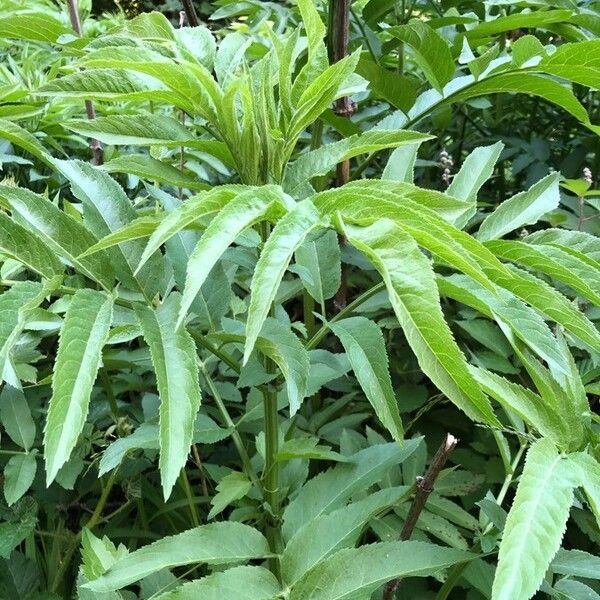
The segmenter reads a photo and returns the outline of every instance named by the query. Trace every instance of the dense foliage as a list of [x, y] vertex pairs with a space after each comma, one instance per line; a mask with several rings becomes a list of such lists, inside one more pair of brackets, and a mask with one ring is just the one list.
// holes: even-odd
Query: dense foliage
[[197, 5], [209, 24], [194, 26], [189, 1], [135, 16], [145, 5], [133, 2], [93, 17], [91, 3], [0, 0], [0, 409], [3, 497], [0, 507], [0, 598], [105, 600], [218, 598], [226, 600], [356, 600], [404, 598], [600, 599], [600, 417], [600, 248], [596, 176], [600, 169], [600, 21], [598, 1], [578, 0], [354, 0], [347, 15], [343, 0], [282, 2], [221, 0]]

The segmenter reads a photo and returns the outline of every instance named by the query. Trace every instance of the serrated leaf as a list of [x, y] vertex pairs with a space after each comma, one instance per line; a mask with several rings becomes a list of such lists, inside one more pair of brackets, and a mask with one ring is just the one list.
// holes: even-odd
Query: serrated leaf
[[5, 384], [0, 394], [0, 419], [6, 432], [15, 443], [27, 451], [29, 451], [34, 442], [36, 433], [36, 426], [26, 399], [22, 391]]
[[135, 449], [155, 449], [159, 448], [159, 430], [158, 426], [148, 423], [143, 423], [130, 435], [118, 439], [112, 442], [106, 449], [103, 454], [99, 464], [99, 476], [101, 476], [119, 465], [128, 452]]
[[322, 224], [322, 218], [310, 200], [305, 200], [297, 205], [279, 220], [266, 241], [255, 269], [251, 284], [251, 292], [246, 327], [246, 341], [243, 360], [245, 365], [249, 357], [274, 300], [281, 281], [294, 253], [310, 233]]
[[365, 153], [399, 146], [412, 145], [432, 138], [428, 135], [406, 130], [372, 130], [361, 134], [352, 136], [339, 141], [324, 145], [317, 149], [304, 153], [286, 169], [284, 181], [284, 189], [292, 194], [298, 192], [300, 187], [313, 177], [326, 174], [340, 162]]
[[366, 227], [344, 224], [341, 229], [349, 242], [367, 256], [384, 280], [392, 306], [399, 321], [423, 371], [441, 391], [472, 419], [491, 424], [499, 424], [490, 405], [468, 371], [465, 358], [456, 343], [442, 313], [434, 274], [431, 263], [418, 247], [414, 239], [401, 227], [386, 219], [382, 219]]
[[243, 498], [249, 492], [252, 487], [252, 482], [242, 473], [233, 471], [221, 479], [216, 488], [217, 492], [211, 500], [212, 507], [207, 517], [208, 519], [212, 519], [223, 511], [229, 505], [234, 501]]
[[0, 186], [0, 196], [8, 201], [13, 213], [13, 218], [24, 225], [57, 255], [66, 260], [83, 274], [99, 283], [107, 290], [111, 289], [114, 279], [110, 265], [106, 256], [102, 254], [93, 258], [85, 259], [77, 258], [96, 242], [96, 238], [84, 225], [57, 207], [48, 199], [23, 188], [18, 188], [11, 186]]
[[18, 454], [11, 456], [4, 470], [4, 496], [8, 505], [11, 506], [16, 502], [27, 492], [34, 480], [37, 468], [37, 463], [36, 452], [35, 451], [25, 454]]
[[518, 193], [498, 206], [492, 213], [485, 218], [480, 227], [477, 236], [480, 241], [484, 241], [501, 238], [506, 234], [524, 225], [534, 224], [546, 213], [557, 208], [560, 202], [559, 183], [559, 173], [554, 173], [542, 179], [533, 185], [526, 191]]
[[444, 86], [453, 76], [455, 67], [450, 48], [446, 40], [426, 23], [418, 19], [414, 19], [405, 25], [392, 27], [387, 30], [391, 35], [408, 45], [413, 50], [413, 57], [415, 61], [433, 87], [441, 91]]
[[391, 153], [381, 176], [382, 180], [402, 181], [410, 184], [414, 183], [414, 169], [419, 148], [422, 142], [421, 141], [401, 146], [397, 148]]
[[522, 266], [539, 271], [565, 284], [600, 307], [600, 271], [571, 253], [554, 246], [528, 244], [519, 241], [495, 240], [484, 243], [498, 257], [515, 263]]
[[403, 427], [388, 368], [388, 358], [382, 333], [378, 326], [372, 321], [363, 317], [352, 317], [335, 322], [330, 325], [331, 330], [341, 341], [360, 385], [379, 418], [395, 440], [399, 442], [403, 441]]
[[230, 201], [215, 217], [208, 226], [191, 255], [188, 264], [186, 282], [182, 298], [182, 304], [178, 322], [178, 326], [182, 323], [193, 301], [209, 273], [224, 252], [246, 228], [262, 221], [281, 216], [285, 211], [282, 197], [276, 186], [264, 186], [243, 192]]
[[296, 458], [318, 460], [329, 460], [337, 462], [347, 462], [347, 458], [339, 453], [332, 451], [330, 446], [319, 444], [318, 438], [310, 437], [303, 437], [301, 438], [295, 438], [286, 441], [280, 446], [275, 456], [278, 461], [291, 460]]
[[82, 289], [75, 293], [67, 311], [59, 339], [59, 345], [52, 382], [53, 393], [50, 401], [44, 434], [44, 450], [46, 465], [47, 486], [54, 480], [59, 470], [69, 459], [86, 420], [92, 388], [101, 362], [101, 351], [107, 339], [112, 318], [113, 299], [105, 294], [88, 289]]
[[600, 557], [581, 550], [569, 550], [560, 548], [558, 551], [551, 564], [551, 568], [554, 573], [565, 575], [590, 579], [600, 579]]
[[182, 468], [185, 464], [192, 440], [194, 422], [200, 405], [201, 395], [198, 380], [198, 366], [196, 360], [196, 349], [190, 334], [183, 328], [176, 328], [176, 321], [180, 306], [180, 295], [173, 292], [155, 311], [139, 303], [134, 304], [134, 308], [142, 329], [144, 338], [149, 347], [156, 376], [160, 399], [159, 425], [160, 429], [160, 457], [159, 462], [164, 498], [168, 498]]
[[210, 575], [201, 579], [186, 583], [175, 590], [159, 596], [155, 600], [196, 600], [200, 597], [204, 600], [221, 600], [234, 597], [238, 600], [272, 600], [281, 592], [280, 587], [274, 575], [264, 567], [252, 566], [240, 566]]
[[53, 167], [52, 158], [37, 138], [28, 131], [20, 126], [6, 119], [0, 119], [0, 137], [25, 150], [30, 154], [34, 156], [49, 166]]
[[554, 53], [542, 59], [539, 68], [550, 74], [596, 89], [600, 89], [600, 77], [599, 73], [600, 61], [600, 40], [595, 39], [573, 43], [561, 44]]
[[147, 155], [137, 155], [130, 154], [117, 157], [103, 164], [101, 168], [110, 173], [122, 173], [135, 176], [150, 181], [164, 183], [181, 188], [188, 188], [196, 191], [208, 189], [208, 185], [200, 182], [196, 176], [189, 172], [180, 170], [180, 169], [166, 162], [155, 159]]
[[542, 439], [534, 443], [528, 453], [515, 498], [508, 516], [499, 552], [498, 563], [492, 593], [492, 600], [512, 600], [516, 598], [527, 600], [533, 596], [541, 584], [545, 573], [560, 545], [573, 499], [573, 482], [565, 470], [566, 462], [549, 440]]
[[[84, 162], [72, 160], [68, 161], [55, 160], [56, 168], [69, 180], [73, 194], [83, 202], [85, 224], [99, 239], [121, 229], [136, 218], [137, 214], [126, 194], [116, 181], [103, 171]], [[161, 287], [165, 269], [161, 256], [154, 254], [152, 262], [146, 265], [146, 269], [134, 276], [134, 269], [138, 265], [144, 244], [138, 240], [131, 240], [106, 251], [116, 274], [123, 284], [135, 290], [143, 291], [148, 300], [153, 299]]]
[[266, 538], [257, 530], [247, 525], [233, 522], [222, 522], [198, 527], [173, 536], [167, 536], [120, 559], [101, 577], [84, 586], [96, 592], [115, 591], [162, 569], [198, 563], [205, 563], [213, 565], [224, 565], [267, 557], [270, 553]]
[[56, 254], [24, 227], [15, 222], [5, 213], [0, 210], [0, 252], [15, 259], [25, 265], [28, 269], [49, 279], [64, 272], [64, 268]]
[[447, 548], [416, 541], [401, 541], [374, 544], [343, 550], [326, 559], [309, 572], [293, 586], [290, 595], [290, 600], [354, 600], [367, 597], [384, 583], [395, 578], [429, 576], [454, 564], [471, 560], [475, 555], [459, 550]]
[[302, 487], [297, 496], [290, 501], [283, 514], [283, 535], [288, 539], [304, 525], [320, 515], [327, 514], [340, 507], [357, 491], [367, 489], [382, 479], [390, 468], [401, 463], [415, 451], [422, 438], [406, 440], [402, 447], [395, 443], [376, 445], [360, 451], [352, 456], [351, 463], [344, 463], [317, 475]]
[[0, 18], [0, 36], [5, 39], [17, 39], [50, 43], [54, 43], [61, 35], [69, 33], [73, 34], [73, 31], [56, 18], [46, 12], [28, 12], [22, 13], [16, 12], [13, 14]]
[[406, 499], [410, 493], [410, 486], [402, 486], [393, 488], [386, 488], [372, 494], [366, 499], [356, 502], [327, 514], [314, 518], [295, 533], [286, 545], [281, 558], [281, 566], [284, 579], [288, 585], [293, 585], [299, 578], [316, 565], [335, 552], [346, 547], [353, 547], [358, 540], [367, 522], [377, 514], [393, 506]]
[[496, 142], [495, 144], [488, 146], [477, 147], [469, 154], [462, 164], [460, 169], [453, 178], [447, 190], [447, 194], [460, 199], [474, 203], [476, 202], [478, 192], [486, 181], [491, 177], [495, 165], [504, 147], [503, 142]]

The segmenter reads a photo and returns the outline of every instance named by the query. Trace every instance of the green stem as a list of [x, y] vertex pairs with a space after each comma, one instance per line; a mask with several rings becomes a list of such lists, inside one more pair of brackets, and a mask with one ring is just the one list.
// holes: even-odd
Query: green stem
[[262, 491], [262, 486], [254, 469], [247, 451], [244, 445], [241, 437], [218, 391], [203, 362], [198, 358], [199, 367], [206, 382], [210, 392], [222, 416], [224, 423], [232, 431], [231, 436], [240, 457], [244, 471], [249, 478], [258, 489]]
[[197, 508], [195, 504], [192, 490], [186, 472], [185, 468], [181, 470], [180, 482], [188, 503], [189, 510], [193, 525], [197, 528], [200, 524], [200, 517]]
[[320, 329], [308, 340], [305, 346], [307, 350], [315, 349], [322, 340], [330, 329], [331, 324], [347, 316], [351, 313], [358, 307], [385, 287], [384, 283], [380, 282], [363, 293], [332, 317], [328, 322], [324, 323]]

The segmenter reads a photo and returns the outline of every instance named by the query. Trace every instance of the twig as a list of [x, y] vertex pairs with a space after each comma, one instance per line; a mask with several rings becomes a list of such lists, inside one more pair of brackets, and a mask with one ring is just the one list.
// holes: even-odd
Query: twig
[[[410, 539], [419, 517], [434, 486], [436, 480], [440, 472], [446, 463], [449, 456], [458, 443], [458, 439], [451, 434], [447, 434], [445, 438], [432, 460], [428, 469], [423, 477], [417, 478], [416, 489], [416, 493], [400, 534], [400, 540], [404, 541]], [[392, 600], [401, 580], [397, 579], [388, 582], [384, 591], [383, 600]]]
[[[351, 0], [330, 0], [329, 15], [329, 47], [330, 61], [334, 63], [340, 61], [348, 54]], [[346, 265], [342, 264], [341, 284], [334, 300], [334, 308], [338, 312], [344, 308], [347, 302], [348, 278]], [[356, 106], [349, 96], [344, 96], [336, 101], [333, 109], [335, 114], [341, 117], [349, 119], [356, 110]], [[340, 188], [350, 180], [350, 161], [347, 159], [337, 164], [336, 171], [336, 186]], [[344, 237], [340, 235], [340, 243], [345, 246], [346, 242]]]
[[[74, 30], [80, 38], [82, 36], [82, 27], [80, 19], [77, 0], [67, 0], [68, 7], [71, 24]], [[93, 163], [100, 166], [103, 162], [103, 147], [99, 140], [92, 138], [89, 143], [93, 158]], [[96, 117], [95, 107], [91, 100], [86, 100], [85, 105], [87, 116], [89, 120], [94, 120]]]
[[192, 27], [197, 27], [199, 24], [199, 20], [193, 4], [193, 0], [182, 0], [182, 4], [189, 24]]

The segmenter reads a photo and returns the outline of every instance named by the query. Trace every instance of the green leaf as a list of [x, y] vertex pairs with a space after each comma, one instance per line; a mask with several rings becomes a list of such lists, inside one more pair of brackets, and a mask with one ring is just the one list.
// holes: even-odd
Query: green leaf
[[309, 239], [304, 241], [302, 245], [298, 247], [295, 253], [295, 263], [292, 267], [302, 280], [303, 286], [318, 304], [323, 307], [326, 300], [332, 298], [336, 293], [341, 283], [341, 254], [337, 234], [331, 230], [327, 230], [315, 240]]
[[265, 567], [251, 566], [240, 566], [210, 575], [201, 579], [186, 583], [175, 590], [159, 596], [155, 600], [196, 600], [200, 598], [204, 600], [222, 600], [233, 597], [237, 600], [273, 600], [281, 591], [276, 578]]
[[412, 56], [417, 64], [433, 87], [440, 91], [452, 78], [455, 71], [455, 67], [450, 48], [445, 39], [427, 24], [421, 20], [413, 19], [406, 25], [397, 26], [386, 29], [389, 34], [405, 43], [413, 52]]
[[152, 234], [142, 255], [137, 270], [141, 269], [148, 259], [169, 239], [187, 226], [197, 221], [202, 223], [202, 219], [213, 216], [217, 213], [232, 199], [242, 191], [248, 189], [242, 186], [230, 185], [232, 186], [219, 186], [205, 193], [202, 192], [186, 200], [164, 217], [154, 233]]
[[270, 553], [267, 541], [262, 534], [250, 526], [233, 522], [222, 522], [198, 527], [173, 536], [167, 536], [118, 560], [103, 576], [83, 586], [97, 592], [107, 592], [122, 588], [162, 569], [199, 563], [205, 563], [213, 565], [224, 565], [267, 557]]
[[331, 460], [337, 462], [347, 462], [347, 458], [339, 453], [332, 451], [330, 446], [319, 444], [319, 439], [314, 437], [304, 437], [300, 438], [295, 438], [286, 441], [280, 446], [276, 455], [276, 459], [280, 461], [291, 460], [296, 458], [318, 460]]
[[18, 39], [51, 43], [55, 43], [60, 36], [68, 33], [73, 34], [73, 30], [67, 27], [60, 21], [46, 12], [28, 12], [22, 13], [16, 12], [13, 14], [0, 18], [0, 37], [7, 39]]
[[161, 223], [161, 218], [154, 216], [143, 216], [135, 219], [126, 225], [102, 238], [79, 255], [79, 258], [84, 258], [122, 243], [151, 236]]
[[[37, 307], [43, 300], [46, 295], [46, 289], [41, 285], [31, 281], [17, 282], [7, 291], [0, 295], [0, 312], [3, 316], [0, 320], [0, 380], [5, 380], [6, 375], [5, 370], [11, 352], [24, 326], [28, 309]], [[12, 383], [14, 388], [18, 383]]]
[[355, 492], [367, 489], [382, 479], [392, 467], [400, 464], [414, 452], [421, 441], [421, 438], [406, 440], [402, 447], [395, 443], [383, 444], [372, 446], [358, 452], [351, 457], [352, 462], [342, 464], [319, 474], [303, 486], [297, 496], [290, 501], [283, 514], [283, 536], [289, 540], [301, 527], [315, 518], [342, 507]]
[[327, 144], [303, 154], [285, 170], [284, 189], [292, 194], [297, 193], [304, 184], [313, 177], [320, 175], [325, 175], [340, 162], [368, 152], [372, 152], [384, 149], [407, 145], [413, 145], [432, 138], [428, 135], [416, 132], [404, 130], [371, 130], [359, 135], [355, 135], [333, 143]]
[[0, 210], [0, 252], [11, 257], [25, 265], [28, 269], [49, 279], [64, 272], [64, 268], [55, 253], [24, 227], [15, 222], [5, 213]]
[[570, 467], [576, 466], [578, 480], [576, 485], [582, 487], [584, 491], [589, 505], [599, 527], [600, 525], [600, 463], [592, 456], [584, 452], [580, 452], [569, 455]]
[[344, 549], [326, 559], [302, 577], [292, 588], [289, 600], [350, 600], [366, 598], [387, 581], [403, 577], [429, 576], [454, 564], [471, 560], [475, 555], [459, 550], [442, 547], [418, 541], [401, 541], [367, 545], [352, 549]]
[[293, 255], [310, 233], [322, 224], [322, 217], [310, 200], [306, 200], [296, 205], [293, 209], [279, 220], [266, 241], [255, 269], [251, 284], [251, 291], [246, 328], [246, 341], [243, 360], [245, 365], [253, 349], [254, 345], [271, 307], [282, 279]]
[[0, 138], [4, 138], [13, 144], [23, 149], [49, 166], [53, 167], [52, 159], [38, 139], [27, 130], [8, 120], [0, 119]]
[[314, 0], [298, 0], [297, 4], [302, 18], [302, 22], [308, 39], [308, 48], [312, 50], [319, 45], [322, 41], [326, 33], [326, 29], [315, 6]]
[[101, 284], [107, 291], [111, 289], [114, 279], [111, 266], [105, 254], [100, 254], [92, 258], [81, 258], [80, 255], [96, 242], [96, 238], [83, 224], [61, 210], [47, 198], [34, 193], [26, 189], [0, 185], [0, 197], [7, 200], [13, 213], [13, 218], [27, 228], [45, 244], [52, 252], [66, 260], [78, 271]]
[[136, 449], [155, 449], [159, 448], [159, 430], [158, 426], [148, 423], [143, 423], [130, 435], [119, 438], [111, 443], [106, 449], [103, 454], [99, 464], [99, 477], [118, 466], [129, 451]]
[[568, 550], [560, 548], [558, 551], [551, 564], [552, 571], [559, 574], [590, 579], [600, 579], [600, 557], [580, 550]]
[[422, 370], [442, 392], [472, 419], [490, 424], [498, 424], [491, 406], [468, 371], [466, 360], [456, 343], [442, 313], [435, 277], [430, 260], [421, 252], [414, 239], [401, 227], [386, 219], [382, 219], [366, 227], [342, 224], [342, 231], [351, 244], [367, 256], [384, 280], [392, 306]]
[[4, 472], [4, 496], [9, 506], [13, 505], [17, 501], [28, 491], [34, 480], [37, 468], [36, 450], [32, 452], [27, 454], [18, 454], [11, 457], [5, 467]]
[[181, 310], [178, 321], [177, 326], [182, 323], [194, 299], [211, 270], [225, 251], [245, 229], [262, 221], [276, 218], [286, 211], [282, 196], [276, 186], [264, 186], [243, 192], [229, 202], [210, 223], [191, 255], [188, 263], [186, 283], [183, 294]]
[[492, 176], [495, 165], [504, 147], [503, 142], [496, 142], [495, 144], [488, 146], [477, 147], [470, 153], [464, 161], [459, 171], [453, 178], [447, 190], [447, 194], [460, 199], [470, 202], [475, 203], [477, 198], [477, 194], [485, 182]]
[[92, 388], [101, 362], [102, 349], [107, 339], [112, 318], [113, 299], [105, 294], [88, 289], [75, 292], [67, 311], [59, 339], [59, 345], [52, 382], [53, 393], [50, 401], [44, 435], [44, 450], [48, 485], [54, 480], [59, 470], [69, 459], [86, 420]]
[[[84, 221], [93, 234], [101, 238], [121, 229], [136, 218], [137, 214], [129, 199], [118, 183], [102, 170], [81, 161], [69, 160], [71, 161], [55, 160], [56, 167], [69, 181], [74, 195], [82, 201]], [[154, 256], [152, 262], [146, 264], [146, 268], [134, 276], [134, 269], [138, 264], [142, 253], [143, 243], [138, 240], [132, 240], [107, 250], [107, 254], [116, 274], [123, 284], [134, 290], [143, 292], [147, 299], [152, 300], [161, 288], [164, 274], [164, 263], [158, 254]]]
[[522, 226], [535, 223], [545, 214], [557, 208], [560, 202], [559, 181], [560, 174], [554, 173], [540, 180], [526, 191], [518, 193], [498, 206], [492, 213], [485, 218], [480, 227], [477, 236], [480, 241], [486, 241], [503, 237], [505, 234], [515, 230]]
[[600, 89], [600, 40], [593, 39], [575, 43], [561, 44], [551, 56], [543, 58], [539, 66], [544, 72], [596, 89]]
[[122, 173], [130, 175], [134, 175], [143, 179], [155, 182], [166, 183], [173, 186], [183, 188], [188, 188], [192, 190], [201, 190], [208, 189], [207, 185], [199, 181], [197, 177], [191, 173], [180, 169], [165, 162], [158, 160], [146, 155], [135, 155], [131, 154], [117, 157], [103, 164], [101, 168], [110, 173]]
[[567, 463], [549, 440], [542, 439], [534, 443], [528, 452], [526, 462], [506, 524], [499, 551], [498, 563], [492, 593], [492, 600], [513, 600], [517, 598], [525, 600], [531, 598], [540, 587], [545, 573], [560, 545], [573, 499], [573, 482], [567, 471]]
[[388, 180], [399, 181], [412, 184], [414, 183], [414, 169], [419, 148], [422, 142], [421, 141], [401, 146], [397, 148], [391, 153], [381, 176], [381, 180]]
[[6, 432], [15, 443], [29, 452], [34, 442], [36, 433], [36, 426], [26, 399], [22, 391], [5, 384], [0, 394], [0, 419]]
[[310, 569], [335, 552], [343, 548], [355, 546], [368, 521], [379, 513], [405, 500], [411, 494], [409, 485], [392, 488], [386, 488], [372, 494], [367, 498], [313, 519], [295, 533], [286, 545], [281, 558], [282, 573], [286, 583], [291, 586]]
[[485, 243], [486, 247], [492, 251], [498, 257], [541, 272], [567, 285], [596, 305], [600, 306], [600, 271], [594, 268], [573, 254], [555, 246], [528, 244], [520, 241], [494, 240]]
[[196, 349], [190, 334], [183, 328], [176, 328], [176, 321], [180, 306], [180, 294], [172, 293], [155, 311], [139, 303], [134, 304], [134, 308], [142, 329], [145, 340], [149, 347], [156, 376], [160, 399], [159, 425], [160, 429], [160, 457], [159, 462], [164, 498], [168, 498], [182, 468], [185, 464], [192, 440], [194, 422], [200, 405], [201, 395], [198, 380], [198, 366], [196, 360]]
[[211, 500], [212, 507], [207, 518], [212, 519], [223, 511], [229, 505], [234, 501], [243, 498], [249, 492], [252, 487], [252, 483], [248, 479], [243, 473], [233, 471], [221, 479], [216, 488], [217, 492]]
[[536, 245], [548, 245], [552, 246], [565, 247], [578, 252], [587, 256], [595, 261], [600, 262], [600, 240], [597, 236], [581, 231], [574, 231], [550, 228], [534, 232], [522, 239], [524, 242]]
[[330, 327], [334, 334], [340, 339], [360, 385], [380, 420], [396, 441], [403, 442], [403, 427], [388, 368], [388, 358], [382, 333], [378, 326], [372, 321], [363, 317], [352, 317], [331, 323]]
[[492, 36], [499, 33], [523, 28], [526, 29], [543, 28], [547, 25], [564, 22], [568, 22], [573, 13], [571, 10], [536, 10], [529, 13], [521, 12], [507, 16], [503, 16], [481, 23], [466, 33], [467, 38], [476, 38]]

